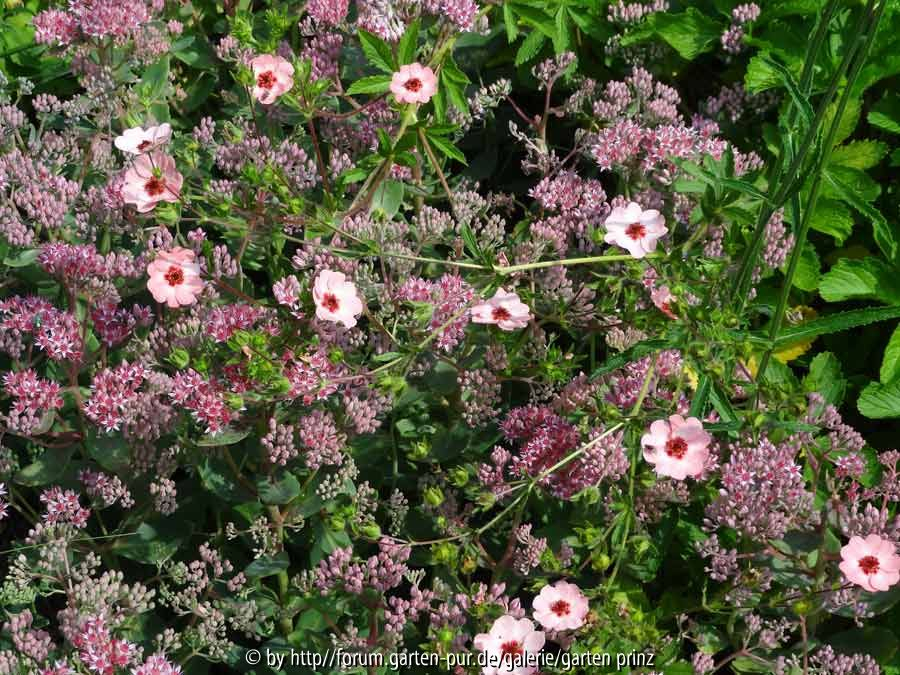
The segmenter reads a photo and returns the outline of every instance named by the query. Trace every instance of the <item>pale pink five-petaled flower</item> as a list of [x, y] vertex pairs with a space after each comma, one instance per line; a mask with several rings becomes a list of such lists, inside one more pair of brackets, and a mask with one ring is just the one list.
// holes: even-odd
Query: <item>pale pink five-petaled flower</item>
[[701, 421], [694, 417], [685, 419], [680, 415], [671, 415], [668, 422], [664, 420], [656, 420], [651, 424], [648, 432], [641, 439], [644, 457], [649, 463], [654, 464], [658, 475], [671, 477], [677, 480], [684, 480], [687, 476], [696, 477], [703, 473], [709, 454], [710, 435], [704, 430]]
[[114, 140], [115, 147], [125, 153], [137, 155], [149, 152], [169, 142], [172, 134], [171, 126], [166, 122], [158, 126], [151, 126], [145, 130], [141, 127], [135, 127], [126, 130]]
[[498, 288], [493, 297], [487, 301], [474, 305], [471, 310], [472, 322], [483, 324], [494, 324], [503, 330], [510, 331], [524, 328], [532, 318], [529, 307], [523, 303], [515, 292], [508, 292], [502, 288]]
[[293, 87], [293, 80], [294, 68], [292, 64], [280, 56], [267, 54], [256, 57], [249, 62], [254, 76], [253, 96], [263, 105], [269, 105]]
[[656, 210], [643, 210], [636, 202], [631, 202], [625, 207], [615, 207], [604, 222], [607, 232], [604, 238], [605, 243], [614, 244], [625, 249], [635, 258], [642, 258], [651, 252], [655, 251], [658, 240], [668, 232], [663, 214]]
[[517, 619], [509, 614], [496, 619], [488, 633], [476, 635], [473, 642], [475, 648], [485, 653], [484, 658], [486, 663], [482, 670], [483, 675], [511, 674], [516, 675], [531, 675], [537, 671], [536, 656], [543, 648], [546, 638], [542, 631], [536, 631], [533, 622], [527, 619]]
[[135, 205], [138, 212], [145, 213], [154, 209], [160, 201], [178, 202], [184, 178], [177, 170], [174, 160], [162, 152], [157, 151], [137, 156], [125, 172], [122, 196], [125, 203]]
[[577, 585], [564, 581], [559, 581], [555, 584], [545, 586], [533, 601], [534, 618], [546, 629], [554, 631], [573, 630], [580, 628], [584, 623], [589, 610], [588, 600]]
[[351, 328], [356, 325], [358, 316], [363, 312], [363, 304], [357, 293], [355, 284], [346, 280], [345, 274], [325, 269], [321, 271], [314, 282], [313, 297], [316, 307], [316, 315], [319, 319], [343, 324], [347, 328]]
[[437, 77], [431, 69], [418, 63], [413, 63], [401, 66], [398, 72], [393, 73], [390, 86], [390, 90], [398, 102], [423, 104], [428, 102], [437, 91]]
[[667, 286], [663, 285], [652, 290], [651, 295], [651, 299], [655, 306], [666, 315], [673, 319], [678, 319], [672, 310], [672, 302], [676, 299]]
[[864, 539], [855, 535], [841, 550], [841, 558], [840, 569], [849, 581], [871, 592], [886, 591], [900, 581], [900, 562], [895, 543], [876, 534], [870, 534]]
[[200, 276], [201, 269], [192, 250], [179, 247], [166, 251], [160, 251], [147, 268], [149, 279], [146, 285], [157, 302], [165, 303], [172, 308], [193, 304], [203, 289], [204, 284]]

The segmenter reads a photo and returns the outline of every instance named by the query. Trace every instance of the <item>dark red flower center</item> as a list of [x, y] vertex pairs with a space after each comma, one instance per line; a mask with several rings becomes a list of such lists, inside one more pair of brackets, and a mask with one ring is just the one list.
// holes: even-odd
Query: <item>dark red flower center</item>
[[502, 307], [495, 307], [492, 312], [492, 318], [496, 321], [501, 321], [508, 320], [511, 316], [508, 310]]
[[166, 183], [163, 178], [152, 176], [147, 181], [145, 184], [145, 192], [150, 196], [159, 196], [166, 190]]
[[550, 610], [555, 614], [560, 617], [568, 615], [570, 612], [570, 605], [567, 601], [563, 600], [558, 600], [550, 606]]
[[137, 148], [139, 151], [143, 151], [150, 147], [152, 145], [151, 141], [147, 140], [143, 140], [138, 144]]
[[164, 275], [165, 280], [173, 287], [184, 283], [184, 273], [181, 267], [172, 265]]
[[638, 240], [642, 238], [646, 235], [646, 227], [640, 223], [636, 222], [631, 224], [627, 227], [625, 231], [626, 235], [634, 240]]
[[271, 89], [275, 85], [276, 81], [276, 77], [273, 71], [264, 71], [258, 75], [257, 80], [257, 86], [264, 89]]
[[865, 556], [859, 560], [859, 567], [865, 574], [869, 575], [877, 573], [879, 571], [880, 565], [878, 558], [874, 556]]
[[404, 84], [405, 89], [411, 92], [418, 92], [422, 87], [422, 81], [418, 78], [409, 78]]
[[501, 650], [502, 658], [521, 656], [524, 652], [522, 644], [515, 640], [510, 640], [512, 641], [504, 642], [501, 646]]
[[338, 298], [334, 294], [326, 293], [323, 298], [322, 305], [331, 312], [337, 312], [339, 308], [340, 304]]
[[682, 459], [688, 450], [688, 445], [684, 439], [676, 437], [667, 441], [665, 448], [665, 452], [670, 456], [676, 459]]

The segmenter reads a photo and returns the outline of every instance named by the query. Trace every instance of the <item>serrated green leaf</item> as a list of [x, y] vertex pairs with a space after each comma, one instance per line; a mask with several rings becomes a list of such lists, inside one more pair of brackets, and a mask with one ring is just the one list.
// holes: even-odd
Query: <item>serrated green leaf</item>
[[841, 363], [832, 352], [824, 352], [819, 354], [811, 361], [809, 372], [803, 381], [804, 390], [808, 392], [816, 392], [821, 394], [827, 403], [839, 406], [843, 400], [847, 382], [842, 373]]
[[[862, 172], [844, 167], [830, 167], [823, 173], [827, 182], [837, 195], [871, 222], [875, 241], [889, 261], [895, 264], [900, 263], [900, 244], [895, 226], [888, 223], [879, 210], [870, 204], [865, 195], [858, 187], [859, 182], [865, 182], [858, 174], [869, 180]], [[856, 180], [851, 184], [847, 178]]]
[[504, 24], [508, 43], [513, 43], [518, 35], [519, 31], [512, 4], [510, 3], [502, 3]]
[[407, 28], [400, 40], [398, 47], [398, 61], [400, 65], [404, 65], [412, 63], [416, 61], [416, 56], [420, 21], [416, 18]]
[[378, 94], [388, 91], [392, 79], [390, 75], [375, 75], [361, 78], [352, 83], [347, 90], [347, 95], [364, 94]]
[[900, 95], [894, 93], [883, 97], [872, 109], [868, 114], [867, 118], [869, 123], [874, 126], [885, 131], [895, 134], [900, 134]]
[[398, 70], [394, 58], [392, 51], [385, 41], [373, 34], [360, 28], [358, 34], [363, 51], [369, 63], [378, 69], [390, 74]]
[[853, 141], [837, 148], [833, 151], [830, 164], [862, 170], [872, 168], [881, 162], [888, 152], [888, 145], [879, 141], [868, 139]]
[[466, 159], [464, 154], [454, 145], [444, 137], [427, 135], [430, 146], [431, 145], [438, 150], [444, 155], [461, 163], [466, 165]]
[[532, 31], [525, 39], [518, 49], [515, 59], [515, 65], [520, 66], [530, 61], [540, 50], [546, 41], [546, 36], [542, 33], [538, 31]]
[[774, 342], [775, 350], [791, 344], [815, 338], [822, 335], [840, 332], [882, 321], [900, 318], [900, 306], [869, 308], [838, 313], [815, 319], [783, 330], [781, 334]]
[[[711, 50], [718, 43], [724, 27], [719, 23], [694, 7], [690, 7], [682, 13], [659, 12], [651, 14], [645, 21], [655, 34], [664, 40], [684, 59], [690, 61], [703, 53]], [[626, 45], [626, 40], [622, 39], [622, 44]]]
[[854, 221], [850, 210], [843, 202], [833, 199], [819, 199], [810, 220], [810, 226], [812, 230], [833, 236], [837, 245], [841, 245], [852, 233]]
[[793, 286], [809, 293], [816, 290], [821, 276], [819, 258], [813, 245], [808, 241], [803, 249], [796, 272], [793, 279]]
[[798, 110], [807, 128], [811, 124], [813, 117], [813, 111], [808, 99], [800, 90], [799, 86], [793, 74], [782, 64], [777, 61], [770, 55], [763, 53], [760, 57], [763, 61], [771, 70], [778, 79], [780, 83], [788, 92], [794, 105]]
[[819, 294], [829, 302], [839, 302], [852, 299], [874, 299], [886, 304], [900, 304], [900, 282], [894, 269], [878, 259], [871, 257], [860, 260], [843, 258], [819, 280]]

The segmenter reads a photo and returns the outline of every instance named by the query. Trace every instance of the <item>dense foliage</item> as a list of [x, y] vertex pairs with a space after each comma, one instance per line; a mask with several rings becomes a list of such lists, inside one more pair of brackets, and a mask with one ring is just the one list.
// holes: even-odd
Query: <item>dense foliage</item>
[[900, 417], [900, 210], [895, 171], [900, 162], [900, 5], [894, 0], [636, 1], [578, 0], [181, 0], [7, 0], [0, 23], [0, 674], [355, 673], [771, 672], [796, 675], [900, 673], [900, 461], [892, 418]]

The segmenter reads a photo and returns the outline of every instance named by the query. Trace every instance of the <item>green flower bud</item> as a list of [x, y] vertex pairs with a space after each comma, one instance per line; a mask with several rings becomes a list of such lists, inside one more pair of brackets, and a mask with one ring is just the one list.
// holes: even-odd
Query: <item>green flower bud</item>
[[440, 488], [434, 487], [430, 487], [425, 490], [424, 496], [426, 504], [427, 504], [433, 507], [439, 507], [444, 501], [444, 495]]

